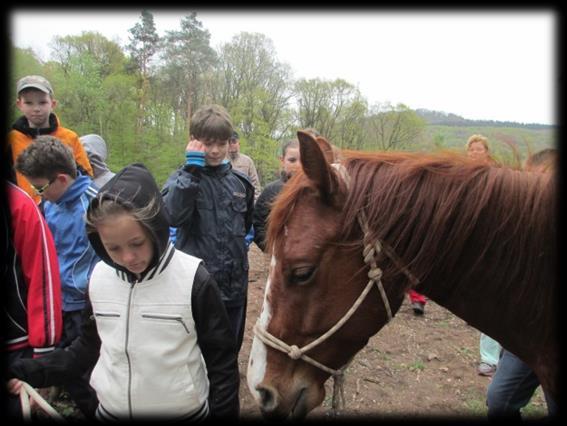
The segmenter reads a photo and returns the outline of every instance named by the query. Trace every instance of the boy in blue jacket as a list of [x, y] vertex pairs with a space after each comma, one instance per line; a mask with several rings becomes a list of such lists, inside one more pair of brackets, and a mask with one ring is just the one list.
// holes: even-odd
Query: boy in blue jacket
[[230, 116], [222, 106], [211, 105], [201, 108], [192, 116], [190, 128], [190, 140], [185, 151], [186, 163], [172, 174], [166, 183], [162, 192], [164, 196], [165, 206], [171, 221], [170, 226], [177, 228], [175, 247], [189, 254], [203, 259], [207, 269], [218, 284], [235, 336], [238, 350], [241, 346], [245, 324], [248, 280], [248, 261], [245, 237], [251, 229], [254, 200], [254, 186], [246, 175], [233, 169], [230, 162], [226, 160], [229, 140], [234, 132]]

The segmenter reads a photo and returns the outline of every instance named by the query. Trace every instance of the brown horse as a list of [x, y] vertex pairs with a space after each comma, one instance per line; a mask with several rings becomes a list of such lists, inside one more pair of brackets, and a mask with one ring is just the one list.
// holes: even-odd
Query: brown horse
[[268, 241], [272, 256], [262, 311], [257, 323], [247, 373], [248, 385], [265, 416], [302, 417], [322, 402], [325, 396], [324, 382], [332, 375], [339, 379], [350, 359], [382, 328], [401, 305], [407, 289], [411, 286], [499, 342], [533, 368], [545, 390], [558, 401], [558, 345], [555, 303], [558, 297], [556, 274], [557, 188], [553, 174], [527, 172], [477, 163], [457, 154], [375, 153], [343, 152], [339, 165], [331, 165], [335, 154], [326, 140], [298, 131], [303, 170], [288, 182], [274, 204], [269, 220]]

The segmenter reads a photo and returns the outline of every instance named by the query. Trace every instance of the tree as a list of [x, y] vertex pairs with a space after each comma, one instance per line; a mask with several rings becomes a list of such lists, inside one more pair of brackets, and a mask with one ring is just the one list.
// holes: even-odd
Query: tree
[[197, 14], [193, 12], [183, 18], [181, 22], [181, 29], [176, 31], [167, 31], [163, 45], [163, 57], [165, 64], [162, 74], [162, 80], [165, 84], [164, 88], [171, 100], [175, 111], [185, 111], [187, 129], [193, 112], [208, 97], [206, 85], [201, 82], [212, 69], [216, 62], [217, 58], [216, 52], [210, 46], [210, 32], [204, 29], [202, 23], [196, 18]]
[[160, 40], [155, 27], [153, 14], [146, 10], [141, 11], [141, 22], [136, 23], [133, 27], [129, 29], [130, 35], [130, 42], [127, 47], [127, 52], [129, 50], [131, 57], [136, 61], [143, 77], [147, 77], [150, 60], [158, 50], [159, 40]]
[[386, 102], [385, 104], [375, 104], [371, 110], [371, 114], [366, 123], [366, 133], [370, 148], [382, 150], [400, 150], [408, 147], [418, 139], [426, 125], [425, 120], [418, 115], [412, 110], [401, 103], [394, 107]]
[[260, 131], [266, 136], [277, 139], [286, 131], [290, 123], [285, 121], [287, 117], [286, 113], [291, 95], [289, 89], [291, 72], [289, 65], [281, 63], [275, 58], [273, 42], [263, 34], [243, 32], [233, 37], [232, 41], [221, 46], [219, 58], [218, 79], [218, 87], [214, 98], [229, 110], [235, 124], [241, 131], [247, 137]]
[[355, 127], [362, 126], [366, 111], [366, 102], [358, 90], [351, 84], [339, 78], [333, 81], [326, 81], [317, 78], [308, 80], [302, 79], [296, 82], [294, 88], [295, 97], [298, 105], [297, 121], [300, 128], [314, 128], [339, 147], [358, 149], [362, 144], [362, 133]]
[[334, 144], [342, 148], [361, 150], [365, 146], [364, 124], [368, 107], [366, 101], [362, 98], [356, 98], [345, 107], [336, 124], [331, 141]]
[[61, 37], [57, 36], [51, 44], [52, 54], [54, 59], [64, 66], [69, 62], [70, 58], [83, 54], [89, 54], [97, 64], [99, 68], [101, 77], [104, 78], [109, 75], [120, 72], [124, 69], [126, 61], [125, 56], [121, 48], [116, 42], [109, 40], [101, 34], [97, 32], [84, 32], [79, 36], [65, 36]]
[[139, 96], [138, 116], [136, 122], [136, 139], [140, 142], [140, 146], [142, 153], [142, 160], [151, 157], [150, 146], [145, 129], [148, 118], [146, 112], [146, 100], [149, 90], [149, 70], [150, 62], [159, 47], [159, 37], [155, 27], [153, 14], [146, 10], [141, 11], [141, 22], [137, 23], [129, 31], [131, 35], [127, 49], [130, 53], [132, 58], [138, 66], [141, 76], [141, 86]]

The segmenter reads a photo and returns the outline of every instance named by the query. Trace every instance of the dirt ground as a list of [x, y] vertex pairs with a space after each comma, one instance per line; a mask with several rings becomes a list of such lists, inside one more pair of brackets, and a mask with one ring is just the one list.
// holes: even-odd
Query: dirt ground
[[[355, 358], [346, 373], [345, 390], [346, 407], [338, 416], [350, 417], [395, 418], [416, 417], [485, 418], [486, 412], [485, 397], [490, 378], [479, 376], [476, 370], [479, 359], [479, 332], [445, 309], [431, 301], [426, 304], [424, 316], [415, 316], [407, 299], [391, 323], [381, 330]], [[253, 244], [249, 252], [250, 270], [246, 331], [239, 359], [241, 378], [241, 416], [246, 419], [258, 419], [260, 415], [246, 384], [246, 368], [253, 335], [252, 330], [261, 309], [268, 269], [269, 259]], [[532, 419], [540, 419], [548, 413], [540, 387], [522, 414]], [[326, 383], [327, 396], [322, 406], [313, 411], [308, 418], [321, 420], [331, 417], [332, 379]]]

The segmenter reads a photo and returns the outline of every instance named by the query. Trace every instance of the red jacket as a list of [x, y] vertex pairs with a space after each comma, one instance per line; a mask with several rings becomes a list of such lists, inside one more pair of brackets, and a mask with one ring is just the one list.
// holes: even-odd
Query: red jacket
[[57, 255], [52, 235], [41, 213], [35, 203], [22, 189], [7, 181], [7, 198], [10, 208], [11, 224], [8, 254], [2, 301], [5, 318], [5, 335], [4, 350], [10, 351], [30, 347], [34, 347], [34, 357], [54, 349], [60, 339], [62, 331], [61, 288]]

